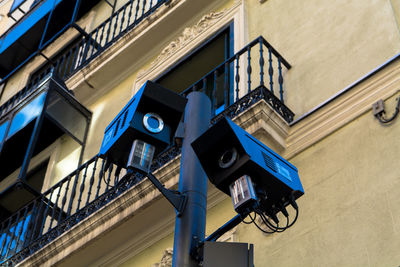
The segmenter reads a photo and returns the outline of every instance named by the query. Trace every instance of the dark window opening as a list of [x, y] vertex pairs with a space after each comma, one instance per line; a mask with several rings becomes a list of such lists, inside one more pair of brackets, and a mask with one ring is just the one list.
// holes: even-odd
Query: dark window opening
[[178, 93], [183, 93], [193, 89], [193, 86], [196, 85], [195, 90], [203, 90], [210, 98], [216, 113], [231, 103], [233, 99], [233, 95], [231, 87], [231, 76], [230, 71], [231, 67], [220, 66], [224, 61], [233, 55], [233, 24], [224, 29], [189, 55], [175, 65], [160, 76], [154, 81], [165, 87]]

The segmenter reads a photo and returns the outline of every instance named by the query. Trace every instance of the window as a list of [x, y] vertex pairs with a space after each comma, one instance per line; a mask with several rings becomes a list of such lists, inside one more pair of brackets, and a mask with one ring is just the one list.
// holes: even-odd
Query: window
[[233, 25], [230, 25], [224, 29], [202, 45], [195, 51], [182, 60], [155, 80], [158, 83], [169, 89], [178, 93], [182, 93], [192, 89], [193, 85], [197, 86], [197, 89], [203, 89], [210, 98], [216, 113], [221, 111], [233, 101], [233, 93], [230, 85], [234, 83], [230, 81], [232, 77], [230, 72], [231, 66], [226, 69], [225, 66], [220, 67], [216, 73], [211, 72], [221, 65], [227, 59], [233, 55]]
[[[65, 88], [60, 86], [61, 82], [54, 76], [49, 76], [37, 90], [37, 93], [31, 96], [3, 119], [0, 123], [0, 160], [2, 167], [0, 171], [0, 212], [3, 219], [8, 215], [18, 210], [31, 200], [40, 195], [50, 156], [50, 152], [42, 153], [58, 139], [64, 140], [66, 149], [60, 153], [58, 160], [63, 164], [62, 169], [73, 171], [79, 164], [81, 159], [90, 117], [90, 112], [68, 93]], [[68, 156], [72, 154], [74, 158]]]

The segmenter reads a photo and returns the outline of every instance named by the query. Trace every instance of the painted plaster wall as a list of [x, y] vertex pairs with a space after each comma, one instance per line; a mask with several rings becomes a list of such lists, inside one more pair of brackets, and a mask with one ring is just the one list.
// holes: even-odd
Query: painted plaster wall
[[[173, 248], [173, 240], [174, 236], [172, 232], [170, 235], [160, 240], [142, 252], [134, 256], [122, 264], [118, 266], [123, 267], [128, 267], [139, 266], [148, 267], [153, 266], [153, 264], [159, 263], [163, 255], [164, 251], [168, 248]], [[207, 210], [206, 235], [207, 236], [211, 234], [229, 220], [236, 215], [233, 209], [233, 206], [230, 198], [227, 197], [217, 205]], [[233, 241], [237, 241], [235, 235], [234, 233]]]
[[[305, 192], [304, 196], [299, 200], [300, 214], [298, 221], [292, 228], [282, 234], [264, 235], [254, 227], [240, 226], [238, 230], [239, 241], [255, 243], [255, 266], [397, 266], [400, 261], [398, 250], [400, 246], [400, 203], [398, 197], [398, 189], [400, 185], [400, 175], [398, 171], [398, 162], [400, 147], [398, 136], [400, 132], [400, 125], [398, 119], [392, 126], [381, 126], [369, 111], [360, 117], [290, 160], [298, 168]], [[386, 102], [391, 115], [395, 102], [394, 97]]]
[[2, 0], [4, 1], [0, 1], [0, 35], [4, 33], [7, 29], [9, 24], [10, 24], [8, 20], [7, 14], [11, 7], [13, 1], [9, 0]]
[[285, 78], [285, 85], [287, 92], [288, 105], [298, 116], [308, 111], [364, 75], [390, 58], [400, 51], [400, 37], [398, 25], [399, 1], [381, 0], [368, 1], [358, 0], [347, 1], [343, 0], [334, 1], [324, 0], [292, 1], [269, 0], [262, 3], [254, 0], [245, 2], [250, 41], [261, 34], [294, 66], [287, 74]]

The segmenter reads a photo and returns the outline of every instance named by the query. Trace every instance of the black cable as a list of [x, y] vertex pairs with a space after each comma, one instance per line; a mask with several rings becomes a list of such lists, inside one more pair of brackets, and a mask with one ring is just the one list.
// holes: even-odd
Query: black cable
[[286, 230], [288, 225], [289, 225], [289, 219], [290, 218], [286, 217], [287, 221], [287, 223], [285, 227], [279, 227], [279, 224], [275, 225], [271, 222], [268, 219], [264, 214], [260, 214], [261, 217], [264, 223], [271, 228], [277, 232], [282, 232]]
[[[254, 220], [251, 216], [250, 213], [244, 218], [243, 218], [242, 222], [246, 224], [250, 224], [254, 222]], [[245, 219], [248, 217], [250, 217], [251, 221], [250, 222], [246, 222]]]
[[387, 124], [385, 123], [389, 123], [395, 119], [399, 113], [400, 109], [400, 98], [399, 96], [396, 100], [398, 101], [396, 107], [395, 111], [391, 117], [387, 119], [382, 116], [383, 112], [378, 114], [376, 114], [376, 118], [382, 123]]
[[299, 213], [299, 209], [294, 209], [296, 210], [296, 214], [294, 220], [288, 225], [288, 229], [290, 227], [297, 221]]
[[275, 231], [270, 232], [263, 229], [257, 224], [255, 220], [253, 222], [258, 229], [267, 234], [271, 234], [275, 232]]

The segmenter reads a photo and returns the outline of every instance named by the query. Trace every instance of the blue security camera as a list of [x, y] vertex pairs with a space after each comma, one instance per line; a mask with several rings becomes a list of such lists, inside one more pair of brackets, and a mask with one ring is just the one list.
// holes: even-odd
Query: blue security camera
[[290, 204], [297, 209], [295, 200], [304, 194], [304, 191], [296, 167], [280, 156], [244, 130], [227, 118], [223, 118], [205, 132], [191, 144], [203, 168], [211, 182], [219, 189], [232, 197], [235, 210], [239, 213], [247, 213], [255, 208], [264, 212], [277, 221], [276, 213], [281, 211], [286, 215], [287, 213], [285, 207]]
[[186, 98], [159, 85], [150, 81], [147, 81], [115, 118], [106, 128], [100, 151], [100, 155], [107, 158], [111, 162], [115, 163], [120, 166], [124, 166], [145, 172], [149, 171], [153, 155], [157, 154], [172, 144], [174, 135], [183, 114], [187, 100]]

